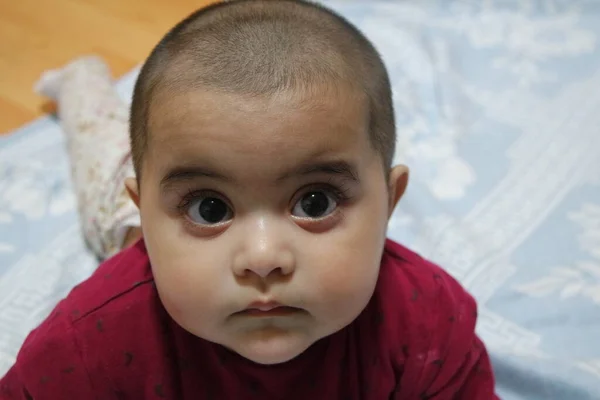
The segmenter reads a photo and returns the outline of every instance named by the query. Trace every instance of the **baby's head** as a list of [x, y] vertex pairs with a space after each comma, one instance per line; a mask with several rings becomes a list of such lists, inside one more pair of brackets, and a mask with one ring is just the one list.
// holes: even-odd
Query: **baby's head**
[[390, 85], [384, 65], [371, 44], [353, 26], [331, 12], [312, 4], [291, 1], [253, 0], [218, 4], [191, 15], [165, 36], [146, 61], [136, 85], [131, 115], [131, 141], [137, 180], [128, 180], [129, 193], [140, 208], [144, 237], [161, 301], [172, 318], [190, 333], [222, 345], [257, 363], [272, 364], [295, 358], [316, 341], [349, 325], [367, 305], [376, 285], [389, 216], [407, 184], [406, 167], [391, 168], [395, 143], [395, 130]]

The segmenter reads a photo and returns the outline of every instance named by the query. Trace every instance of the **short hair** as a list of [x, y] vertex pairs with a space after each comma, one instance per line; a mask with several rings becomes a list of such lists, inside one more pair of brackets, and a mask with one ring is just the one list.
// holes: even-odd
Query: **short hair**
[[150, 136], [148, 122], [154, 93], [158, 90], [172, 90], [176, 88], [202, 87], [243, 94], [260, 95], [273, 94], [281, 91], [308, 88], [324, 84], [340, 82], [349, 83], [363, 92], [368, 102], [368, 126], [370, 143], [381, 156], [386, 174], [390, 169], [394, 155], [396, 135], [391, 88], [385, 65], [371, 42], [353, 25], [335, 12], [315, 3], [302, 0], [237, 0], [214, 4], [195, 12], [172, 28], [155, 47], [143, 65], [135, 86], [131, 109], [130, 128], [131, 151], [137, 179], [141, 180], [141, 167]]

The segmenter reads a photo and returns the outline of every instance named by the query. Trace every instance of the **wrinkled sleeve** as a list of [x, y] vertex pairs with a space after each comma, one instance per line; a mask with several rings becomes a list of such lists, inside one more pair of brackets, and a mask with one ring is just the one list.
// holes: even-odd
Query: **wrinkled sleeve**
[[61, 313], [60, 307], [57, 307], [47, 319], [37, 328], [29, 334], [20, 350], [14, 365], [0, 381], [0, 400], [27, 399], [33, 399], [37, 400], [70, 398], [81, 399], [92, 399], [96, 397], [92, 391], [88, 375], [82, 360], [69, 319]]

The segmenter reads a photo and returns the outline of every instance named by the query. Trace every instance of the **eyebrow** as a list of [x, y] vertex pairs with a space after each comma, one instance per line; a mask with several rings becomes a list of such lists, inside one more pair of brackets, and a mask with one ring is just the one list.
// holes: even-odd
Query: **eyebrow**
[[171, 169], [161, 180], [160, 184], [161, 188], [166, 189], [180, 182], [186, 182], [201, 178], [209, 178], [226, 182], [230, 181], [230, 179], [219, 173], [210, 169], [199, 166], [179, 166]]
[[357, 168], [352, 164], [346, 161], [340, 160], [338, 161], [320, 162], [303, 165], [283, 175], [277, 179], [278, 182], [286, 180], [293, 176], [303, 176], [317, 174], [323, 174], [337, 176], [355, 182], [359, 182]]
[[[304, 176], [318, 174], [323, 174], [335, 176], [357, 183], [359, 182], [357, 168], [349, 162], [340, 160], [340, 161], [319, 162], [306, 164], [285, 173], [276, 179], [277, 183], [287, 180], [295, 176]], [[203, 178], [208, 178], [225, 182], [232, 182], [231, 178], [209, 168], [198, 166], [180, 166], [172, 168], [161, 180], [160, 185], [164, 190], [178, 183]]]

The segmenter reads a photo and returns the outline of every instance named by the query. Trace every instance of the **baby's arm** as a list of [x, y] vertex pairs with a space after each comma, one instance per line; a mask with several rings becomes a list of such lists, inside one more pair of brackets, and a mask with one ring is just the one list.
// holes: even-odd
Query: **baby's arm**
[[454, 342], [448, 342], [446, 349], [447, 353], [442, 365], [430, 365], [423, 375], [429, 376], [431, 380], [430, 384], [423, 388], [424, 399], [433, 400], [487, 400], [498, 399], [494, 392], [495, 383], [491, 365], [486, 349], [480, 339], [473, 334], [471, 338], [462, 340], [458, 339]]
[[473, 341], [473, 349], [467, 352], [463, 366], [463, 371], [456, 373], [463, 378], [458, 378], [457, 387], [458, 391], [454, 398], [459, 399], [498, 399], [494, 392], [494, 379], [490, 360], [484, 345], [478, 337], [475, 337]]
[[95, 398], [87, 372], [82, 360], [80, 350], [76, 344], [72, 326], [69, 318], [61, 313], [60, 305], [53, 312], [50, 317], [46, 320], [28, 336], [20, 351], [15, 364], [0, 381], [0, 400], [27, 399], [41, 400], [46, 399], [91, 399]]
[[431, 338], [431, 347], [439, 351], [439, 360], [435, 360], [425, 366], [421, 380], [423, 399], [436, 400], [487, 400], [498, 399], [494, 391], [495, 381], [489, 357], [483, 342], [478, 338], [475, 332], [475, 327], [477, 316], [477, 306], [474, 299], [450, 276], [444, 273], [437, 280], [442, 287], [436, 308], [437, 320], [437, 329]]
[[486, 348], [475, 332], [477, 313], [477, 306], [474, 299], [467, 293], [455, 279], [438, 267], [424, 260], [423, 275], [433, 274], [433, 278], [423, 279], [419, 292], [431, 295], [423, 295], [415, 305], [411, 339], [412, 345], [406, 348], [403, 373], [396, 399], [415, 398], [433, 400], [493, 400], [498, 399], [494, 391], [495, 382], [492, 368]]

